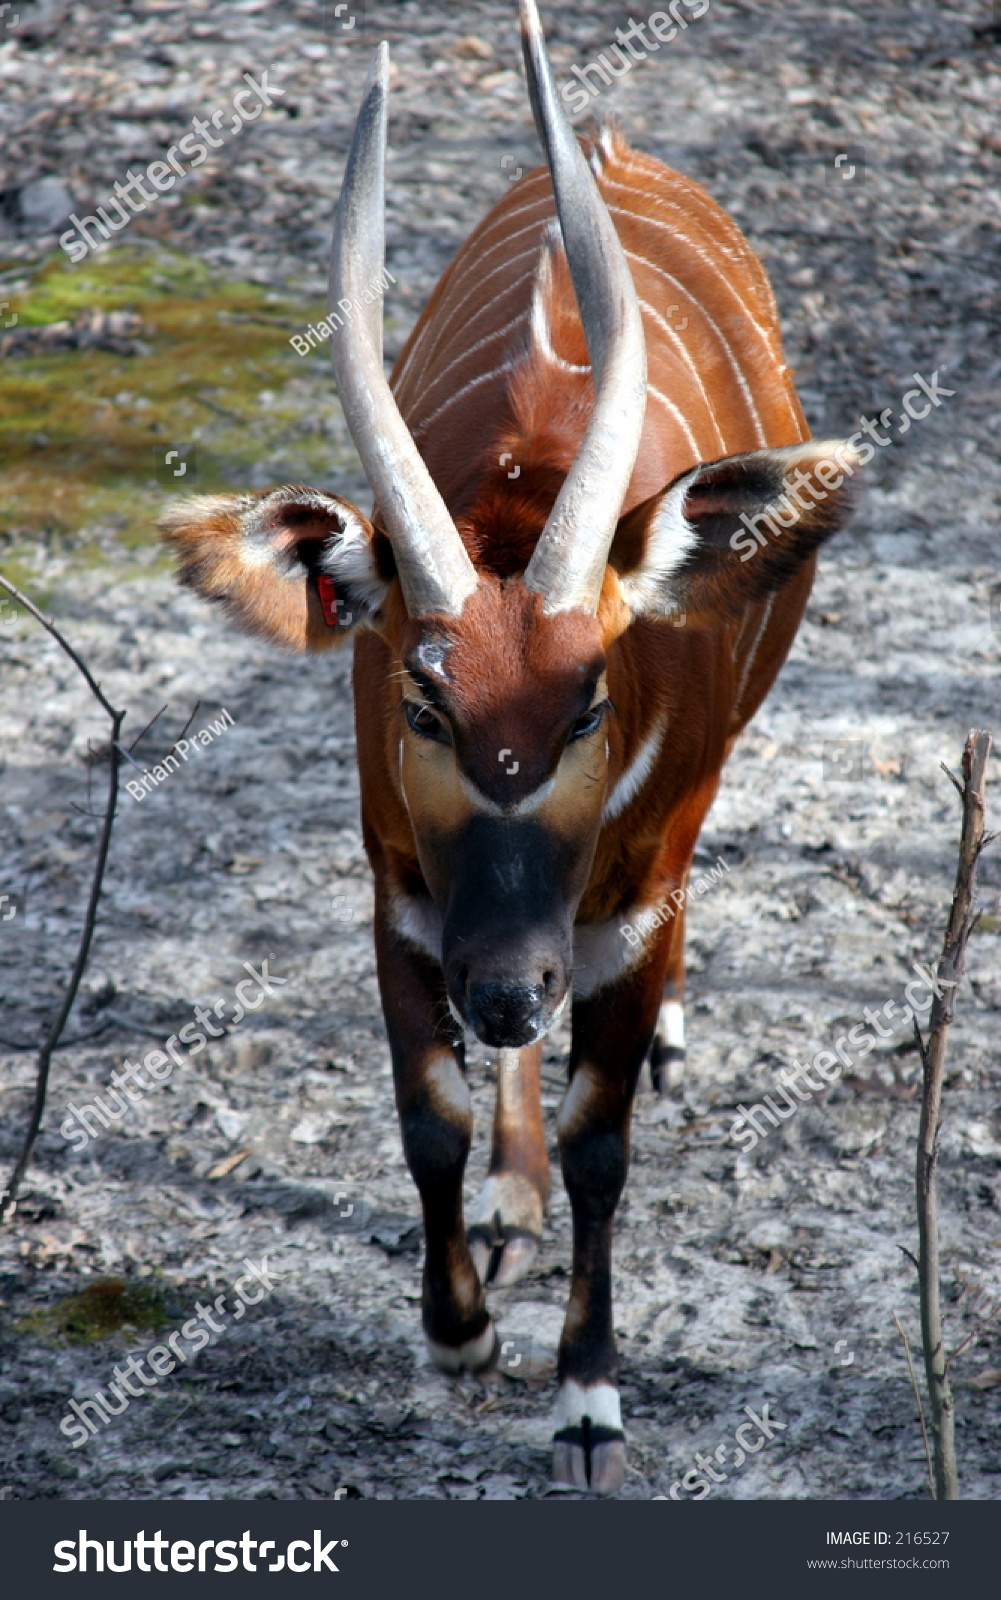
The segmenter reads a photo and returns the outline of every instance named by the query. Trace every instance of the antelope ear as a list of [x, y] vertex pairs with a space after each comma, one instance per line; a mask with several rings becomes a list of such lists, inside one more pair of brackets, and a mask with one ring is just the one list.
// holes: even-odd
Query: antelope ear
[[207, 599], [220, 603], [233, 621], [244, 630], [296, 651], [320, 651], [339, 641], [356, 626], [376, 618], [395, 570], [389, 541], [348, 501], [300, 485], [252, 494], [195, 497], [176, 503], [160, 518], [160, 534], [179, 554], [178, 580]]
[[779, 590], [817, 549], [846, 523], [854, 507], [861, 459], [848, 442], [811, 440], [800, 444], [734, 456], [694, 468], [620, 519], [608, 561], [619, 577], [620, 593], [634, 616], [671, 617], [683, 612], [688, 623], [705, 626], [721, 617], [737, 620], [745, 606]]

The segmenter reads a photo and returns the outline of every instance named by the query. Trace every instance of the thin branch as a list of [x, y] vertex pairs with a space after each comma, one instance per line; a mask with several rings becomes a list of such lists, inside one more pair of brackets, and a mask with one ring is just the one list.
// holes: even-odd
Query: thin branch
[[120, 742], [116, 741], [115, 747], [120, 755], [139, 772], [145, 774], [147, 770], [135, 761], [129, 750], [124, 747]]
[[120, 715], [124, 718], [125, 712], [119, 713], [110, 705], [85, 664], [56, 627], [33, 603], [29, 598], [0, 573], [0, 585], [4, 588], [53, 636], [78, 668], [102, 707], [113, 720]]
[[[61, 1042], [64, 1047], [85, 1041], [95, 1036], [109, 1026], [109, 1021], [102, 1020], [94, 1027], [81, 1034], [65, 1038]], [[29, 1052], [35, 1050], [38, 1045], [34, 1042], [26, 1042], [13, 1040], [6, 1036], [0, 1034], [0, 1043], [12, 1050], [19, 1052]]]
[[961, 798], [964, 796], [964, 787], [956, 775], [944, 762], [940, 762], [940, 767], [955, 787]]
[[44, 1112], [51, 1061], [76, 998], [89, 955], [108, 856], [118, 797], [119, 761], [116, 748], [126, 713], [113, 707], [103, 694], [86, 665], [60, 632], [16, 586], [0, 574], [0, 583], [56, 640], [78, 668], [97, 700], [111, 720], [108, 795], [80, 943], [65, 995], [39, 1052], [34, 1103], [21, 1154], [8, 1186], [0, 1196], [0, 1224], [14, 1211], [19, 1188], [29, 1164]]
[[959, 1358], [969, 1346], [975, 1343], [1001, 1312], [1001, 1303], [999, 1303], [987, 1318], [980, 1319], [979, 1323], [962, 1342], [947, 1358], [947, 1366]]
[[137, 735], [129, 747], [130, 752], [134, 750], [139, 743], [169, 707], [169, 702], [162, 707]]
[[[110, 1009], [105, 1009], [102, 1019], [91, 1028], [74, 1036], [64, 1038], [60, 1042], [64, 1048], [85, 1041], [113, 1026], [122, 1031], [142, 1034], [148, 1037], [163, 1041], [165, 1028], [154, 1029], [141, 1022]], [[37, 1049], [36, 1043], [14, 1040], [4, 1035], [0, 1035], [0, 1043], [17, 1052], [28, 1052]]]
[[135, 1032], [162, 1041], [164, 1034], [163, 1027], [156, 1029], [150, 1028], [148, 1025], [106, 1007], [105, 1013], [109, 1020], [122, 1030]]
[[921, 1396], [907, 1334], [895, 1310], [892, 1314], [903, 1343], [909, 1373], [917, 1408], [926, 1457], [928, 1486], [931, 1500], [936, 1498], [932, 1458]]
[[169, 756], [175, 752], [179, 743], [183, 740], [189, 729], [201, 705], [201, 701], [197, 700], [191, 713], [183, 728], [166, 754]]
[[943, 769], [962, 795], [963, 811], [961, 838], [954, 894], [937, 974], [927, 1036], [922, 1045], [923, 1090], [916, 1167], [916, 1191], [919, 1238], [919, 1284], [923, 1354], [933, 1430], [935, 1465], [935, 1498], [942, 1500], [958, 1499], [958, 1480], [955, 1449], [955, 1404], [950, 1382], [942, 1328], [940, 1289], [940, 1257], [937, 1182], [938, 1149], [948, 1033], [954, 1018], [955, 997], [964, 973], [967, 944], [977, 921], [975, 901], [977, 863], [984, 844], [984, 790], [991, 735], [976, 729], [970, 733], [963, 753], [963, 784], [943, 765]]

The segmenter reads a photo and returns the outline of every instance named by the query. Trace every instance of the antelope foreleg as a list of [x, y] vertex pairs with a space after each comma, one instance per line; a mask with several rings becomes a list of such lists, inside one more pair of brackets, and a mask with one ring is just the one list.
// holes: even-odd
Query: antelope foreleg
[[471, 1140], [472, 1108], [464, 1071], [463, 1049], [447, 1007], [443, 975], [438, 965], [401, 939], [376, 911], [379, 979], [393, 1063], [396, 1097], [406, 1160], [420, 1195], [425, 1227], [425, 1255], [422, 1297], [422, 1320], [432, 1360], [446, 1371], [477, 1370], [492, 1364], [498, 1341], [486, 1308], [482, 1286], [471, 1258], [464, 1227], [462, 1194], [463, 1176]]
[[574, 1006], [570, 1083], [557, 1118], [561, 1163], [573, 1218], [573, 1261], [571, 1289], [559, 1351], [558, 1372], [559, 1387], [554, 1434], [554, 1476], [557, 1481], [599, 1493], [613, 1493], [621, 1487], [625, 1472], [625, 1446], [618, 1394], [618, 1365], [613, 1326], [611, 1251], [614, 1214], [628, 1175], [630, 1106], [655, 1026], [667, 952], [665, 946], [627, 980]]

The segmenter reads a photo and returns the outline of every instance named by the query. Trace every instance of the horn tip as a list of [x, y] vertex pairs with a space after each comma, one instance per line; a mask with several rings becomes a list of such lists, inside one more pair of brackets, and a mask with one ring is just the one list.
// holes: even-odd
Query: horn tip
[[388, 41], [383, 40], [376, 47], [371, 58], [366, 91], [377, 85], [384, 92], [388, 90], [390, 58]]
[[522, 35], [527, 38], [537, 38], [541, 36], [543, 31], [537, 7], [536, 0], [519, 0], [520, 23]]

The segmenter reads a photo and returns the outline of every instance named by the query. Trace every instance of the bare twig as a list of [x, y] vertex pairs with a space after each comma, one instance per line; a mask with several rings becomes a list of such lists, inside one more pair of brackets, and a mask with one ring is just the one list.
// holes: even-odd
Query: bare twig
[[188, 719], [181, 731], [168, 751], [167, 756], [174, 754], [178, 745], [185, 737], [197, 713], [200, 708], [201, 702], [197, 700]]
[[[112, 1023], [109, 1019], [101, 1021], [92, 1028], [83, 1033], [62, 1039], [61, 1043], [65, 1047], [88, 1040], [106, 1029]], [[37, 1044], [33, 1042], [25, 1042], [14, 1040], [4, 1035], [0, 1035], [0, 1044], [16, 1052], [31, 1052], [37, 1048]]]
[[892, 1315], [902, 1340], [916, 1405], [925, 1450], [930, 1498], [935, 1499], [935, 1484], [932, 1458], [923, 1405], [909, 1342], [906, 1332], [896, 1312], [892, 1311]]
[[1000, 1302], [987, 1317], [980, 1320], [978, 1326], [973, 1329], [961, 1343], [947, 1358], [947, 1364], [951, 1364], [979, 1339], [983, 1333], [1001, 1312], [1001, 1303]]
[[131, 753], [168, 708], [168, 703], [162, 707], [137, 735], [128, 748], [117, 741], [116, 747], [121, 756], [138, 771], [145, 775], [147, 769], [143, 767], [136, 761]]
[[97, 700], [111, 720], [108, 796], [79, 947], [64, 997], [39, 1052], [34, 1103], [22, 1151], [8, 1186], [0, 1196], [0, 1224], [14, 1211], [19, 1187], [29, 1164], [44, 1112], [51, 1061], [76, 998], [89, 955], [108, 856], [118, 796], [119, 763], [117, 746], [126, 712], [114, 708], [106, 698], [85, 664], [56, 627], [14, 584], [0, 574], [0, 583], [53, 637], [77, 667]]
[[156, 713], [134, 739], [129, 747], [129, 752], [133, 751], [145, 736], [169, 707], [169, 701]]
[[985, 842], [984, 817], [984, 785], [991, 738], [989, 732], [971, 731], [963, 753], [963, 784], [947, 768], [943, 768], [962, 796], [963, 814], [959, 858], [954, 895], [940, 960], [926, 1039], [918, 1038], [923, 1070], [923, 1087], [916, 1170], [916, 1188], [919, 1237], [919, 1281], [923, 1354], [933, 1430], [935, 1466], [933, 1497], [943, 1501], [959, 1498], [955, 1446], [955, 1410], [942, 1332], [938, 1208], [936, 1177], [947, 1039], [954, 1016], [955, 992], [963, 977], [967, 944], [979, 916], [974, 907], [977, 863]]

